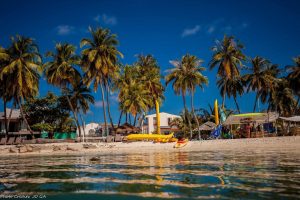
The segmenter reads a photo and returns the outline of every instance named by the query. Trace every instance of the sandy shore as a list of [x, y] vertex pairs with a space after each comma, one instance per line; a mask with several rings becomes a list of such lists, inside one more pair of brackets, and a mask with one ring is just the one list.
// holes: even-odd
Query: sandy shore
[[243, 149], [252, 150], [266, 150], [270, 149], [275, 150], [290, 150], [296, 152], [300, 152], [300, 136], [292, 136], [290, 137], [272, 137], [260, 138], [242, 139], [214, 140], [194, 141], [190, 141], [185, 147], [178, 149], [173, 148], [175, 143], [168, 143], [138, 142], [123, 143], [119, 142], [111, 143], [69, 143], [47, 144], [19, 145], [6, 145], [0, 146], [0, 156], [7, 156], [16, 155], [20, 156], [41, 155], [76, 155], [93, 154], [126, 153], [131, 153], [155, 151], [218, 151]]

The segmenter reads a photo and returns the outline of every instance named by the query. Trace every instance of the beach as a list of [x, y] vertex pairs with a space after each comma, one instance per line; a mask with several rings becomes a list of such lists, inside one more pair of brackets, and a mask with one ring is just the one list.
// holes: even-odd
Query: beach
[[183, 148], [174, 148], [174, 143], [157, 143], [149, 142], [131, 142], [125, 143], [121, 142], [107, 143], [62, 143], [15, 145], [8, 145], [0, 146], [0, 156], [11, 156], [50, 155], [66, 155], [99, 154], [122, 153], [140, 153], [152, 151], [155, 152], [167, 151], [172, 152], [184, 151], [188, 152], [193, 151], [233, 151], [238, 149], [241, 150], [259, 150], [264, 151], [272, 149], [273, 150], [287, 150], [300, 151], [300, 136], [291, 136], [287, 137], [272, 137], [258, 138], [238, 139], [216, 140], [188, 141], [190, 142]]

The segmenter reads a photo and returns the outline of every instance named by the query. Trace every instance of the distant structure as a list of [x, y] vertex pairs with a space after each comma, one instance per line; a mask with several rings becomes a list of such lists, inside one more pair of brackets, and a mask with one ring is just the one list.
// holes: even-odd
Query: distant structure
[[[160, 115], [160, 125], [161, 133], [165, 133], [165, 134], [178, 131], [178, 128], [175, 126], [171, 126], [171, 121], [176, 118], [180, 118], [180, 116], [164, 112], [161, 112]], [[157, 126], [156, 118], [156, 114], [150, 114], [152, 115], [147, 115], [145, 116], [146, 120], [146, 122], [143, 126], [143, 133], [147, 133], [151, 134], [152, 133], [156, 130]]]
[[[90, 123], [86, 125], [85, 126], [85, 135], [88, 136], [92, 136], [97, 135], [97, 131], [98, 131], [100, 125], [98, 124], [100, 123]], [[82, 125], [80, 128], [81, 130], [82, 135], [84, 132]], [[77, 128], [77, 135], [79, 135], [79, 132]]]
[[[12, 132], [27, 131], [27, 127], [24, 121], [21, 116], [20, 111], [19, 109], [14, 109], [12, 110], [7, 108], [6, 111], [7, 119], [9, 119], [9, 123], [8, 132]], [[0, 133], [5, 133], [5, 119], [4, 112], [0, 112]], [[11, 117], [10, 115], [11, 113]]]

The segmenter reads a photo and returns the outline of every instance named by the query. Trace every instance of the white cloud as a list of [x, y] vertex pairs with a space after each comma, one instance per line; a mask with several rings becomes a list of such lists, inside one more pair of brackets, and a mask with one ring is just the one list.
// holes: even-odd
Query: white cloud
[[74, 28], [73, 26], [65, 25], [60, 25], [56, 27], [57, 34], [60, 35], [68, 35], [72, 33], [73, 33], [74, 29]]
[[227, 27], [226, 25], [223, 29], [223, 32], [228, 34], [232, 32], [233, 27], [229, 25]]
[[95, 17], [94, 18], [95, 21], [98, 22], [102, 22], [107, 25], [116, 25], [117, 23], [117, 18], [114, 16], [109, 16], [105, 14], [101, 14], [103, 15], [98, 15]]
[[212, 34], [216, 29], [217, 28], [213, 25], [212, 25], [208, 27], [207, 32], [208, 34]]
[[94, 105], [96, 107], [103, 107], [103, 101], [96, 101]]
[[188, 28], [184, 29], [183, 34], [182, 32], [182, 37], [186, 37], [189, 36], [194, 35], [198, 32], [199, 32], [201, 27], [198, 25], [196, 25], [196, 26], [192, 28]]

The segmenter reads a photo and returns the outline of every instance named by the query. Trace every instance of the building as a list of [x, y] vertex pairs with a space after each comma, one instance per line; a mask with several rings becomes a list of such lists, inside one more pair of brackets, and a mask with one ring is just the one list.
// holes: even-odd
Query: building
[[[27, 128], [25, 123], [21, 116], [20, 111], [19, 109], [15, 109], [11, 110], [12, 109], [6, 109], [6, 112], [7, 118], [9, 121], [9, 123], [8, 132], [12, 132], [27, 131]], [[4, 112], [0, 112], [0, 133], [5, 133], [5, 117]]]
[[[178, 128], [175, 126], [171, 126], [171, 121], [176, 118], [180, 118], [180, 116], [167, 113], [163, 112], [161, 112], [160, 115], [160, 125], [161, 133], [168, 133], [178, 131]], [[157, 126], [156, 118], [156, 114], [153, 114], [145, 116], [146, 120], [145, 126], [144, 124], [143, 126], [143, 133], [152, 133], [156, 130]]]
[[[93, 136], [97, 135], [96, 132], [97, 132], [99, 128], [99, 124], [97, 123], [90, 123], [86, 125], [85, 126], [85, 136]], [[83, 127], [80, 127], [82, 135], [84, 132]], [[79, 135], [79, 131], [77, 129], [76, 133], [77, 131], [77, 135]]]

